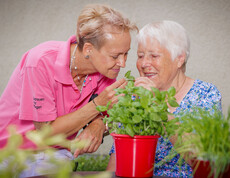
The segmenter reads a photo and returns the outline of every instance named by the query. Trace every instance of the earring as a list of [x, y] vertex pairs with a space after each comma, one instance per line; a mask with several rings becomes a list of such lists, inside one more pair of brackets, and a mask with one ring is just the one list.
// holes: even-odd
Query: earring
[[89, 55], [87, 55], [86, 54], [85, 59], [89, 59]]

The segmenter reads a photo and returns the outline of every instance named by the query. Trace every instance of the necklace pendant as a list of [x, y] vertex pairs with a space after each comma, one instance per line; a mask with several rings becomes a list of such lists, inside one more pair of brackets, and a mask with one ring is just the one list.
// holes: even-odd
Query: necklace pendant
[[77, 66], [75, 66], [74, 69], [77, 70]]
[[77, 77], [77, 78], [80, 82], [80, 77], [78, 76]]

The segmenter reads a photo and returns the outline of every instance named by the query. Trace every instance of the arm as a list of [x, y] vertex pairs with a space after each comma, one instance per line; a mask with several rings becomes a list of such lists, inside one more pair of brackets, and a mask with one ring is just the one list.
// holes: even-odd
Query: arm
[[110, 157], [110, 158], [106, 171], [109, 171], [114, 172], [116, 169], [116, 154], [114, 153], [112, 153]]
[[[51, 124], [52, 132], [52, 134], [56, 134], [63, 133], [69, 136], [78, 131], [84, 126], [96, 117], [99, 113], [100, 112], [96, 110], [96, 108], [95, 104], [91, 101], [81, 108], [76, 111], [73, 112], [59, 117], [55, 120], [51, 122], [42, 122], [36, 123], [35, 121], [35, 125], [36, 129], [41, 129], [42, 125]], [[109, 86], [94, 99], [94, 102], [98, 105], [105, 105], [110, 101], [112, 101], [112, 105], [118, 101], [117, 96], [115, 96], [115, 92], [113, 89], [117, 88], [124, 87], [125, 83], [125, 79], [121, 79]]]

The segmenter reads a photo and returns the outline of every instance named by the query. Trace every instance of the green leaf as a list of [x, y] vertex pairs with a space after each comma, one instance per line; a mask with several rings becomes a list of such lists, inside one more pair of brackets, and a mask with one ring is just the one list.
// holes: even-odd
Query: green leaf
[[157, 122], [150, 120], [150, 124], [153, 130], [153, 128], [158, 128], [159, 124], [159, 122]]
[[143, 108], [147, 108], [148, 106], [149, 101], [149, 97], [144, 95], [142, 97], [141, 95], [140, 102], [140, 103]]
[[109, 101], [106, 106], [107, 107], [107, 111], [112, 101]]
[[136, 101], [132, 102], [132, 107], [136, 107], [137, 108], [141, 106], [140, 102]]
[[105, 106], [96, 106], [96, 108], [99, 112], [103, 112], [107, 110], [109, 108]]
[[169, 99], [168, 102], [171, 107], [179, 107], [179, 104], [174, 100]]
[[159, 135], [162, 135], [163, 131], [162, 126], [159, 126], [157, 130], [157, 131]]
[[160, 113], [160, 116], [163, 122], [167, 122], [168, 118], [168, 117], [167, 113]]
[[140, 130], [140, 127], [136, 125], [133, 127], [134, 132], [138, 134], [139, 134]]
[[133, 122], [136, 123], [140, 123], [142, 121], [142, 117], [139, 115], [134, 115], [133, 118]]
[[132, 136], [133, 137], [134, 136], [134, 132], [132, 127], [131, 124], [127, 124], [126, 129], [125, 129], [128, 135]]
[[126, 79], [130, 81], [134, 81], [135, 79], [135, 77], [131, 76], [131, 71], [129, 71], [131, 70], [127, 71], [125, 75]]
[[126, 72], [125, 75], [126, 78], [129, 78], [131, 73], [131, 70], [130, 70]]
[[166, 97], [167, 91], [162, 91], [161, 94], [161, 100], [164, 101]]
[[128, 81], [127, 87], [130, 88], [132, 88], [134, 86], [134, 82], [132, 81]]
[[152, 121], [161, 122], [162, 121], [160, 116], [156, 113], [150, 113], [150, 117]]
[[154, 92], [155, 96], [158, 100], [161, 100], [162, 96], [161, 98], [161, 94], [159, 90], [159, 89], [152, 87], [151, 88], [153, 92]]
[[141, 115], [144, 114], [144, 110], [140, 109], [138, 109], [137, 112], [137, 114]]
[[120, 97], [119, 100], [119, 104], [124, 105], [122, 106], [127, 106], [131, 105], [131, 101], [130, 97], [124, 96], [122, 97]]
[[176, 89], [174, 87], [170, 87], [168, 90], [169, 97], [170, 96], [175, 96], [176, 92]]
[[127, 91], [125, 89], [121, 88], [115, 88], [117, 89], [112, 89], [117, 93], [115, 95], [123, 94], [127, 94]]

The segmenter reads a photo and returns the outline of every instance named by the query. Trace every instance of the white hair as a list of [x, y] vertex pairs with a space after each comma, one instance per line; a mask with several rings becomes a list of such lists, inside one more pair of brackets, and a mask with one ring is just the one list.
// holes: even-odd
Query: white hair
[[153, 40], [156, 40], [164, 47], [170, 52], [172, 60], [173, 60], [178, 56], [185, 52], [186, 56], [185, 62], [187, 62], [189, 56], [190, 50], [190, 41], [185, 29], [179, 24], [173, 21], [169, 21], [165, 20], [165, 21], [150, 23], [144, 26], [139, 32], [137, 36], [137, 39], [138, 43], [142, 43], [144, 46], [146, 43], [146, 39], [149, 38]]

